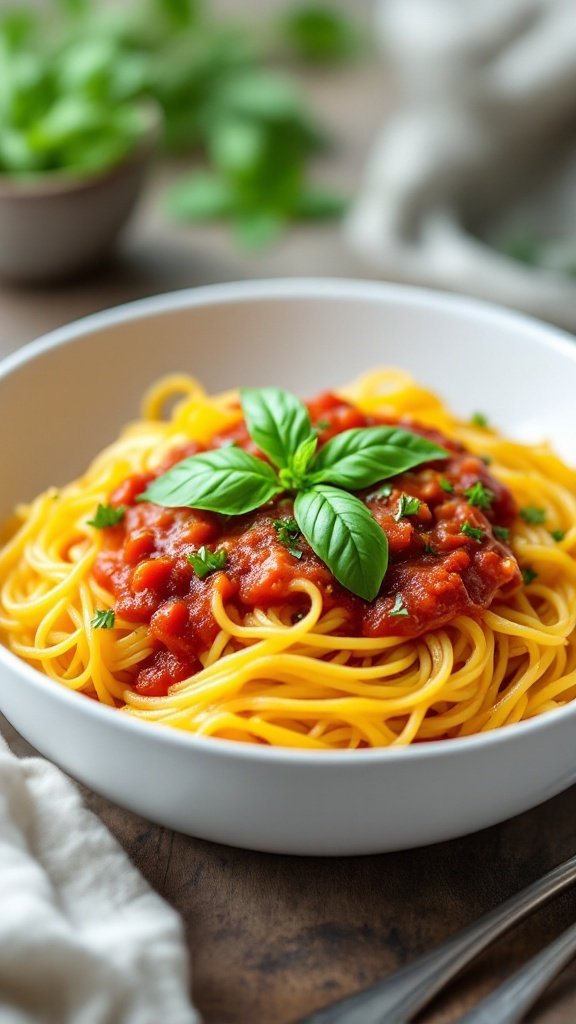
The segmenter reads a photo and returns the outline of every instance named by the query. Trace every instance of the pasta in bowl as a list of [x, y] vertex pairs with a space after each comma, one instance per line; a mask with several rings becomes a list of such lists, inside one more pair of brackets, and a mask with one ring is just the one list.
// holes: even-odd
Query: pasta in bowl
[[[145, 398], [142, 414], [73, 484], [47, 491], [18, 513], [23, 523], [0, 553], [0, 636], [11, 650], [65, 685], [133, 715], [201, 735], [314, 750], [392, 746], [469, 735], [526, 719], [566, 704], [576, 696], [576, 475], [546, 446], [527, 446], [504, 439], [478, 413], [468, 422], [456, 420], [438, 398], [395, 369], [372, 372], [337, 393], [324, 393], [305, 404], [278, 388], [252, 389], [210, 397], [194, 379], [177, 375], [160, 381]], [[298, 479], [297, 460], [307, 444], [311, 459]], [[167, 420], [161, 416], [164, 405], [176, 403]]]
[[[43, 363], [59, 360], [85, 368], [109, 334], [120, 367], [132, 367], [143, 331], [152, 342], [162, 319], [176, 339], [132, 380], [132, 400], [159, 370], [180, 366], [186, 374], [161, 378], [147, 393], [139, 419], [129, 420], [121, 391], [103, 450], [86, 468], [86, 444], [78, 446], [72, 473], [55, 459], [46, 487], [36, 499], [31, 484], [11, 496], [16, 507], [0, 555], [0, 630], [7, 670], [0, 684], [1, 707], [33, 742], [93, 786], [150, 817], [209, 838], [289, 852], [359, 852], [412, 845], [468, 831], [531, 805], [570, 782], [570, 755], [558, 738], [572, 728], [576, 680], [574, 575], [576, 474], [547, 444], [512, 441], [496, 427], [502, 407], [479, 401], [473, 388], [440, 387], [414, 347], [399, 353], [385, 321], [404, 309], [417, 337], [424, 319], [446, 318], [460, 337], [483, 321], [488, 345], [535, 334], [534, 350], [548, 353], [548, 330], [483, 307], [399, 289], [296, 283], [232, 288], [235, 306], [220, 288], [141, 304], [68, 329], [71, 338], [42, 343], [38, 352], [18, 357], [0, 382], [8, 396]], [[374, 365], [374, 348], [386, 336], [385, 362], [407, 367], [367, 372], [346, 386], [311, 369], [309, 388], [295, 387], [275, 357], [255, 381], [245, 352], [235, 360], [226, 332], [216, 333], [227, 389], [221, 392], [200, 340], [207, 311], [254, 333], [254, 312], [263, 314], [262, 338], [273, 321], [300, 332], [320, 317], [333, 334], [341, 305], [375, 340], [342, 360], [344, 373]], [[84, 392], [83, 423], [90, 423], [96, 409]], [[183, 328], [199, 340], [182, 353]], [[47, 711], [53, 728], [45, 730], [37, 718]], [[571, 350], [554, 339], [569, 367]], [[549, 764], [553, 734], [557, 764]], [[187, 374], [207, 379], [209, 391]], [[532, 784], [520, 778], [528, 763]]]

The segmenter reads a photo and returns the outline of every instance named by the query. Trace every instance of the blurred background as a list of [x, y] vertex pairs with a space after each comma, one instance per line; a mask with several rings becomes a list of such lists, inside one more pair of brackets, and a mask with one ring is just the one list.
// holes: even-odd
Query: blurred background
[[576, 14], [572, 0], [480, 0], [472, 7], [457, 0], [211, 0], [17, 0], [0, 0], [0, 354], [59, 324], [116, 303], [172, 289], [251, 277], [304, 276], [371, 277], [429, 285], [492, 299], [576, 330]]

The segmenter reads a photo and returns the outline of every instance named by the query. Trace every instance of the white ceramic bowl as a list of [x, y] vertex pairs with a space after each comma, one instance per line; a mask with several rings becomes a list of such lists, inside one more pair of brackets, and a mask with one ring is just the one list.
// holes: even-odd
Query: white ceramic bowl
[[[576, 346], [560, 331], [474, 301], [400, 287], [346, 281], [294, 281], [217, 286], [150, 299], [93, 316], [52, 333], [4, 361], [0, 368], [0, 435], [3, 439], [0, 517], [7, 516], [17, 501], [29, 498], [49, 484], [61, 484], [81, 471], [91, 456], [137, 413], [140, 394], [159, 375], [176, 370], [192, 371], [212, 389], [276, 383], [306, 395], [343, 382], [371, 367], [388, 363], [402, 366], [440, 393], [463, 415], [481, 409], [504, 430], [523, 438], [550, 436], [565, 456], [576, 456], [573, 408], [576, 389]], [[166, 826], [204, 838], [261, 850], [303, 854], [357, 854], [412, 847], [454, 837], [488, 826], [545, 801], [576, 780], [576, 704], [534, 720], [480, 736], [403, 749], [314, 753], [261, 747], [187, 735], [130, 718], [70, 692], [0, 648], [0, 710], [35, 747], [83, 782], [120, 804]]]

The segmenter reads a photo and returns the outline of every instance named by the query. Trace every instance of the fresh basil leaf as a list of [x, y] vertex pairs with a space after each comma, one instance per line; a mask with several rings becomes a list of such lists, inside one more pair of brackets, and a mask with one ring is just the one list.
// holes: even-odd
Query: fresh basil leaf
[[282, 25], [285, 41], [299, 59], [313, 63], [328, 63], [346, 60], [355, 54], [361, 44], [361, 35], [355, 24], [342, 13], [326, 3], [313, 1], [289, 6]]
[[312, 221], [323, 221], [339, 217], [344, 213], [347, 204], [343, 196], [328, 189], [310, 186], [304, 189], [298, 198], [295, 213], [297, 219]]
[[229, 446], [195, 455], [181, 461], [151, 483], [145, 492], [138, 496], [138, 501], [149, 501], [162, 506], [173, 507], [192, 507], [232, 515], [240, 515], [259, 507], [283, 490], [273, 470], [267, 463], [239, 448]]
[[269, 210], [257, 208], [233, 213], [233, 223], [234, 233], [238, 243], [246, 249], [257, 250], [273, 245], [278, 239], [285, 226], [284, 218]]
[[349, 430], [335, 436], [320, 450], [313, 467], [318, 480], [330, 482], [340, 487], [357, 489], [370, 486], [378, 481], [391, 477], [426, 462], [448, 458], [446, 451], [419, 435], [398, 427], [370, 427]]
[[317, 485], [312, 488], [298, 493], [295, 500], [294, 515], [302, 533], [316, 554], [327, 566], [342, 586], [369, 602], [377, 596], [388, 565], [388, 541], [384, 532], [361, 501], [352, 495], [337, 488], [324, 485]]
[[200, 173], [185, 179], [175, 186], [168, 197], [167, 208], [169, 215], [178, 220], [187, 221], [206, 221], [223, 217], [229, 214], [232, 208], [232, 194], [229, 184], [216, 174]]
[[302, 478], [306, 473], [315, 454], [318, 442], [317, 435], [313, 435], [301, 442], [290, 460], [290, 468], [295, 477]]
[[241, 404], [250, 436], [259, 448], [279, 467], [287, 468], [300, 445], [311, 437], [315, 438], [307, 409], [294, 395], [281, 389], [271, 387], [260, 389], [241, 389]]
[[223, 171], [234, 176], [237, 175], [241, 177], [250, 172], [260, 161], [265, 143], [265, 138], [262, 128], [258, 125], [250, 121], [238, 118], [231, 118], [220, 122], [213, 129], [210, 139], [210, 154], [215, 165]]

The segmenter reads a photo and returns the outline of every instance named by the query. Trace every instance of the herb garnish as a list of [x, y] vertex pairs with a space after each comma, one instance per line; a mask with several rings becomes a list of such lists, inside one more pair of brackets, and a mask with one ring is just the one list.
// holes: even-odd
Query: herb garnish
[[120, 506], [116, 507], [109, 505], [103, 505], [99, 503], [93, 519], [87, 520], [87, 524], [99, 529], [115, 526], [122, 520], [126, 511], [125, 506]]
[[438, 556], [439, 552], [432, 544], [425, 542], [423, 549], [424, 554], [435, 556]]
[[520, 516], [527, 524], [534, 525], [542, 524], [546, 518], [546, 510], [532, 505], [528, 505], [520, 509]]
[[486, 429], [489, 425], [488, 417], [484, 413], [480, 412], [475, 412], [470, 419], [470, 424], [474, 426], [482, 429]]
[[384, 484], [376, 490], [370, 493], [366, 497], [366, 501], [382, 498], [386, 498], [390, 497], [392, 493], [394, 488], [391, 484], [387, 483], [388, 484]]
[[94, 628], [110, 629], [114, 627], [115, 623], [115, 612], [111, 609], [97, 609], [94, 616], [91, 621], [91, 626]]
[[390, 616], [408, 616], [409, 612], [404, 603], [402, 595], [398, 592], [395, 597], [395, 601], [393, 607], [389, 612]]
[[464, 491], [464, 495], [469, 503], [469, 504], [484, 510], [489, 509], [494, 501], [495, 496], [493, 491], [485, 486], [481, 481], [476, 481], [473, 485]]
[[450, 494], [454, 492], [455, 489], [453, 484], [445, 477], [441, 477], [438, 482], [440, 486], [443, 491]]
[[350, 429], [332, 438], [316, 453], [317, 439], [306, 407], [291, 393], [275, 388], [241, 390], [241, 401], [248, 433], [273, 465], [239, 448], [219, 448], [186, 458], [152, 482], [138, 499], [170, 507], [188, 506], [229, 515], [241, 515], [264, 505], [273, 498], [287, 491], [295, 493], [293, 518], [313, 550], [343, 587], [370, 602], [377, 596], [388, 565], [388, 544], [386, 534], [373, 518], [365, 504], [349, 491], [364, 488], [427, 462], [448, 458], [448, 452], [417, 434], [396, 426]]
[[502, 526], [494, 525], [493, 528], [493, 533], [496, 538], [502, 542], [508, 542], [510, 535], [510, 529]]
[[279, 542], [285, 546], [291, 555], [299, 559], [301, 558], [303, 553], [300, 547], [296, 546], [296, 542], [301, 535], [301, 531], [294, 517], [286, 519], [278, 519], [271, 521], [276, 531]]
[[522, 570], [523, 583], [527, 586], [533, 582], [538, 576], [538, 574], [532, 567], [528, 566]]
[[550, 531], [550, 536], [558, 543], [562, 541], [566, 537], [566, 532], [560, 529], [557, 529]]
[[198, 550], [187, 555], [187, 560], [193, 569], [195, 573], [200, 579], [204, 579], [210, 573], [221, 570], [225, 567], [227, 560], [227, 553], [225, 549], [219, 549], [215, 552], [212, 552], [203, 545]]
[[398, 522], [404, 517], [412, 515], [416, 515], [419, 511], [421, 504], [420, 500], [404, 493], [400, 497], [398, 508], [394, 517]]
[[477, 541], [481, 541], [484, 536], [484, 531], [480, 528], [472, 526], [467, 520], [461, 526], [460, 532], [465, 535]]

